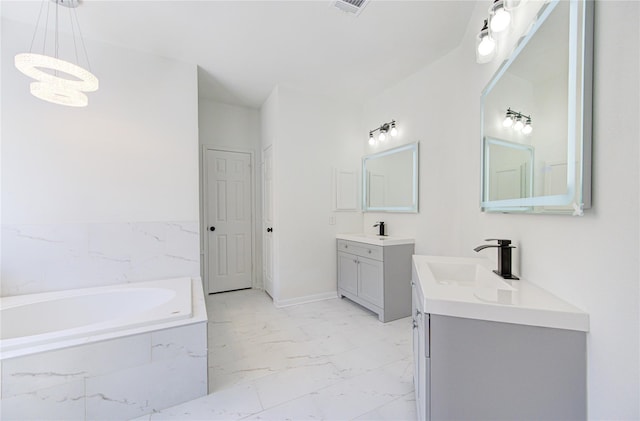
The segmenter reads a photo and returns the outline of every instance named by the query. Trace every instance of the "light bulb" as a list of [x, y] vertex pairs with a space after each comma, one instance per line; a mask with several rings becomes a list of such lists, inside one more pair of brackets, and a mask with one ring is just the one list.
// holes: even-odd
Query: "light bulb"
[[375, 138], [374, 138], [372, 133], [370, 133], [369, 142], [370, 145], [374, 145], [375, 143]]
[[512, 113], [507, 113], [507, 114], [502, 124], [503, 124], [504, 127], [511, 127], [513, 124], [513, 118], [511, 114]]
[[520, 118], [517, 118], [513, 126], [513, 129], [517, 131], [523, 130], [524, 124]]
[[398, 132], [398, 131], [395, 126], [393, 126], [390, 131], [390, 135], [393, 137], [397, 136]]
[[480, 56], [488, 56], [494, 51], [495, 47], [495, 42], [490, 36], [486, 35], [481, 40], [478, 46], [478, 52]]
[[499, 8], [494, 15], [491, 20], [491, 30], [496, 33], [504, 31], [509, 25], [511, 18], [510, 13], [503, 8]]
[[526, 135], [529, 135], [532, 131], [533, 130], [531, 124], [531, 123], [528, 119], [527, 121], [523, 128], [522, 129], [522, 133]]
[[496, 48], [496, 42], [490, 35], [488, 27], [488, 20], [485, 19], [482, 26], [481, 30], [476, 38], [476, 59], [477, 63], [482, 64], [490, 62], [493, 58], [495, 54]]
[[379, 142], [380, 140], [381, 142], [386, 140], [386, 136], [385, 132], [381, 132], [378, 138]]

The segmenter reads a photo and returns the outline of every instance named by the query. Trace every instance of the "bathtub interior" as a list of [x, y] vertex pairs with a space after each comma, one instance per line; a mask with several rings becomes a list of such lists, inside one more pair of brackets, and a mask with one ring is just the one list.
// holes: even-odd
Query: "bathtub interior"
[[104, 334], [155, 325], [189, 318], [193, 316], [192, 295], [192, 282], [190, 278], [173, 278], [163, 280], [125, 284], [103, 287], [6, 297], [0, 298], [0, 352], [3, 359], [8, 355], [15, 356], [15, 351], [27, 351], [30, 347], [50, 345], [48, 349], [54, 349], [56, 344], [64, 344], [73, 339], [81, 339], [85, 343], [93, 338], [97, 340]]

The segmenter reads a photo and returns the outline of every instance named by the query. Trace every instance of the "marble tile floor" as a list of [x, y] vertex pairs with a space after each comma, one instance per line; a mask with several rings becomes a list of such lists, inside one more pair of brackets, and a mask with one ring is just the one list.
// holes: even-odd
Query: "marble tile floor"
[[209, 395], [135, 420], [140, 421], [179, 420], [415, 420], [416, 415], [412, 375], [413, 371], [410, 317], [383, 324], [379, 322], [376, 315], [346, 299], [333, 299], [278, 309], [262, 290], [245, 290], [207, 296], [209, 323]]

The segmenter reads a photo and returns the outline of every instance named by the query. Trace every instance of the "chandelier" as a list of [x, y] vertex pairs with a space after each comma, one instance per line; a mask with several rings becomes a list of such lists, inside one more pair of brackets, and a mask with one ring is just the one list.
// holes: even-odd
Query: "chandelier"
[[[88, 99], [85, 92], [92, 92], [98, 89], [98, 79], [92, 73], [79, 65], [59, 58], [59, 23], [62, 6], [68, 12], [73, 38], [73, 43], [76, 62], [79, 62], [79, 49], [76, 40], [76, 32], [77, 30], [84, 56], [90, 70], [88, 58], [77, 15], [75, 10], [79, 4], [78, 0], [42, 0], [29, 52], [17, 54], [14, 61], [16, 68], [26, 75], [36, 80], [30, 84], [30, 92], [36, 97], [49, 102], [66, 106], [83, 107], [88, 105]], [[41, 54], [33, 52], [43, 12], [45, 13], [43, 36]], [[47, 40], [50, 16], [54, 26], [54, 39], [48, 45]], [[55, 10], [51, 10], [51, 3], [55, 3]]]

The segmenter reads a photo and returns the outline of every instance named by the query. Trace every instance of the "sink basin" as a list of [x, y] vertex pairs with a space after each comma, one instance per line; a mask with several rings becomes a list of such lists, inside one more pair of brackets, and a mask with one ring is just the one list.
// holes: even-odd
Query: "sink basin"
[[414, 244], [414, 240], [410, 238], [401, 237], [395, 236], [381, 236], [373, 234], [365, 233], [346, 233], [342, 234], [337, 234], [336, 238], [350, 241], [354, 241], [374, 245], [385, 246], [409, 244]]
[[510, 284], [487, 267], [487, 263], [486, 259], [445, 257], [437, 257], [435, 256], [425, 260], [427, 270], [426, 274], [431, 275], [433, 282], [438, 285], [445, 285], [466, 288], [482, 288], [512, 290], [514, 289]]
[[511, 285], [483, 265], [472, 262], [442, 262], [434, 261], [427, 263], [433, 277], [437, 284], [444, 285], [453, 285], [461, 287], [482, 288], [507, 289], [512, 289]]
[[583, 331], [589, 331], [588, 314], [526, 280], [506, 280], [494, 273], [495, 263], [485, 258], [413, 255], [413, 279], [415, 287], [415, 299], [422, 302], [424, 312], [430, 314], [526, 325]]

